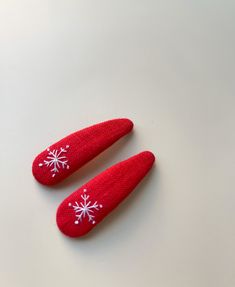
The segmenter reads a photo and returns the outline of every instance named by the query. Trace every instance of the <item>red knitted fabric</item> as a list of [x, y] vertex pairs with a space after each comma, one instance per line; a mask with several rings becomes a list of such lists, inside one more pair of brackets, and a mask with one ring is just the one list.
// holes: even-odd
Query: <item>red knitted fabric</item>
[[154, 155], [150, 151], [145, 151], [115, 165], [109, 168], [84, 185], [73, 193], [62, 202], [57, 211], [57, 224], [60, 230], [66, 235], [72, 237], [78, 237], [86, 234], [95, 226], [127, 197], [148, 172], [151, 168], [155, 159]]
[[128, 119], [115, 119], [100, 123], [76, 132], [62, 139], [45, 150], [36, 157], [33, 163], [32, 170], [34, 177], [41, 183], [45, 185], [52, 185], [57, 183], [66, 178], [96, 156], [106, 149], [123, 136], [130, 132], [133, 127], [133, 123]]

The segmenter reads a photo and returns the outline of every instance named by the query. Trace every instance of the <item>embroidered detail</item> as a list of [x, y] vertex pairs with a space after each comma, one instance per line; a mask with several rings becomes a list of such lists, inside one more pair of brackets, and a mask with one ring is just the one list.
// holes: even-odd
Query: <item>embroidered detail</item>
[[47, 151], [48, 151], [47, 159], [46, 161], [45, 159], [43, 163], [39, 163], [39, 167], [43, 167], [44, 165], [48, 167], [52, 167], [51, 171], [52, 173], [52, 177], [55, 177], [56, 173], [59, 173], [59, 171], [61, 168], [65, 169], [63, 168], [69, 169], [68, 160], [66, 156], [62, 154], [66, 153], [69, 148], [69, 145], [65, 145], [67, 146], [64, 148], [61, 147], [59, 150], [55, 149], [52, 152], [48, 147]]
[[81, 196], [82, 200], [79, 202], [76, 201], [74, 205], [71, 203], [68, 204], [69, 207], [73, 207], [75, 214], [75, 216], [78, 218], [73, 222], [76, 224], [78, 224], [84, 220], [82, 219], [87, 217], [89, 222], [90, 222], [93, 224], [95, 224], [97, 222], [93, 219], [95, 218], [94, 211], [97, 210], [97, 211], [103, 207], [101, 204], [97, 204], [97, 200], [95, 203], [91, 204], [91, 201], [88, 201], [90, 196], [85, 194], [85, 192], [88, 190], [84, 189], [83, 192], [83, 194]]

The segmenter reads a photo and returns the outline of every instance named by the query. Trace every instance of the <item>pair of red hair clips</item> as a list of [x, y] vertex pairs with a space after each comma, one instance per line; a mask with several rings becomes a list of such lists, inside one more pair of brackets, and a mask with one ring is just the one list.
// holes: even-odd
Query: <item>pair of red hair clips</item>
[[[148, 151], [144, 151], [112, 166], [104, 171], [76, 190], [62, 202], [58, 208], [56, 218], [58, 228], [66, 235], [72, 237], [78, 237], [86, 234], [101, 221], [129, 195], [137, 185], [141, 181], [151, 168], [155, 160], [154, 155]], [[59, 183], [110, 146], [119, 139], [130, 132], [133, 128], [133, 123], [128, 119], [115, 119], [100, 123], [76, 132], [66, 137], [52, 145], [37, 156], [33, 163], [32, 169], [34, 177], [42, 184], [47, 185], [53, 185]]]

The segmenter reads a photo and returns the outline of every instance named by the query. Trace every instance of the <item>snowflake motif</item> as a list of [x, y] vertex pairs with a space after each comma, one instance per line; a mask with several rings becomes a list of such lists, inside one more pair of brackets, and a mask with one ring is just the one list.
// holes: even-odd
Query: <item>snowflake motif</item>
[[75, 216], [78, 218], [73, 222], [76, 224], [78, 224], [84, 220], [82, 219], [87, 217], [89, 222], [90, 222], [93, 224], [95, 224], [97, 222], [93, 219], [95, 218], [94, 214], [94, 210], [98, 210], [103, 207], [101, 204], [97, 204], [97, 200], [95, 203], [91, 204], [91, 201], [88, 201], [90, 196], [85, 194], [85, 193], [87, 190], [85, 189], [83, 190], [84, 194], [81, 195], [82, 201], [78, 203], [77, 200], [73, 206], [72, 203], [69, 203], [68, 205], [69, 207], [73, 207], [74, 212], [75, 210]]
[[65, 168], [69, 169], [68, 161], [66, 156], [62, 154], [66, 153], [69, 147], [69, 145], [66, 145], [66, 148], [62, 148], [62, 146], [59, 150], [55, 149], [52, 152], [48, 147], [47, 152], [48, 150], [47, 160], [44, 160], [44, 163], [39, 163], [40, 168], [41, 167], [44, 165], [48, 167], [52, 167], [51, 171], [52, 173], [52, 177], [55, 177], [56, 173], [59, 173], [59, 169], [62, 168], [64, 169]]

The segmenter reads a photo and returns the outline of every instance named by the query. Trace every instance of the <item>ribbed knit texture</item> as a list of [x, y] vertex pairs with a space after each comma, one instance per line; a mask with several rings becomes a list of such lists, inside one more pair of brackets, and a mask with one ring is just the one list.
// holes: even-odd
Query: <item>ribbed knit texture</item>
[[72, 237], [78, 237], [86, 234], [115, 208], [130, 194], [140, 181], [141, 181], [151, 168], [155, 160], [154, 156], [150, 151], [145, 151], [115, 165], [109, 168], [91, 180], [73, 193], [62, 202], [57, 211], [57, 224], [60, 230], [66, 235]]
[[128, 119], [114, 119], [85, 128], [70, 135], [57, 142], [41, 153], [36, 157], [33, 163], [32, 170], [34, 177], [41, 183], [45, 185], [53, 185], [59, 183], [96, 156], [106, 149], [123, 136], [130, 132], [133, 127], [133, 123]]

